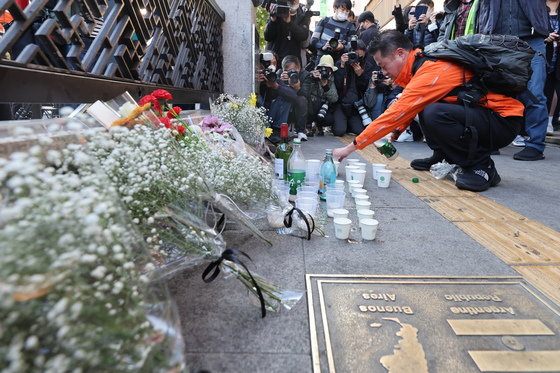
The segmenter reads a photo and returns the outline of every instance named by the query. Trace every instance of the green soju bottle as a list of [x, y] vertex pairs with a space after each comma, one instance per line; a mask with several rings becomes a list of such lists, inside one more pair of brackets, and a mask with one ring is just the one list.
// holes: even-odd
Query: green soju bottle
[[399, 154], [398, 151], [395, 146], [391, 143], [386, 138], [382, 138], [374, 142], [374, 144], [379, 152], [385, 156], [388, 160], [393, 160], [397, 158]]
[[292, 147], [289, 143], [288, 130], [288, 124], [280, 124], [280, 132], [281, 142], [277, 145], [275, 153], [275, 160], [274, 165], [276, 179], [288, 180], [288, 161], [292, 152]]

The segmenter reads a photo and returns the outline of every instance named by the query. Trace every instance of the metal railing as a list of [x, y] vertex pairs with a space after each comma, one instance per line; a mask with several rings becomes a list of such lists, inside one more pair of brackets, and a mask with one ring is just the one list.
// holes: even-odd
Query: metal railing
[[127, 90], [134, 96], [145, 95], [155, 89], [166, 89], [172, 93], [176, 103], [190, 103], [205, 102], [223, 91], [222, 25], [226, 16], [213, 0], [33, 0], [23, 11], [14, 0], [0, 0], [0, 15], [8, 10], [14, 19], [0, 39], [0, 78], [3, 88], [0, 92], [0, 102], [55, 103], [83, 103], [110, 99]]

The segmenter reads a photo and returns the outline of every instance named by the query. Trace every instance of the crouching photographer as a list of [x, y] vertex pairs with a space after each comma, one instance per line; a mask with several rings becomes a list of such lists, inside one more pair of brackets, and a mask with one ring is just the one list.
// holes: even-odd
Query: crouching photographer
[[257, 106], [266, 108], [269, 112], [273, 100], [277, 97], [277, 91], [269, 87], [266, 83], [269, 82], [275, 82], [278, 78], [277, 74], [278, 66], [278, 60], [277, 55], [269, 51], [265, 51], [259, 54], [259, 62], [256, 77], [258, 84], [258, 93]]
[[327, 118], [327, 122], [332, 123], [332, 131], [335, 136], [342, 136], [346, 133], [360, 134], [369, 123], [366, 123], [369, 118], [363, 104], [363, 95], [367, 89], [374, 66], [365, 62], [366, 47], [363, 41], [358, 40], [355, 50], [352, 52], [343, 54], [338, 64], [339, 68], [334, 74], [335, 78], [335, 83], [339, 97], [339, 101], [335, 106], [333, 113], [332, 118]]
[[393, 89], [392, 85], [392, 81], [389, 77], [384, 75], [382, 71], [373, 71], [372, 74], [369, 86], [364, 95], [363, 101], [368, 110], [371, 120], [374, 120], [386, 110], [387, 98]]
[[301, 140], [307, 140], [306, 131], [306, 124], [308, 113], [308, 98], [310, 90], [310, 85], [309, 72], [302, 70], [298, 57], [294, 56], [286, 56], [282, 61], [282, 71], [279, 79], [273, 82], [267, 81], [266, 84], [270, 89], [276, 91], [277, 97], [272, 103], [269, 112], [272, 122], [273, 134], [268, 138], [272, 142], [278, 142], [280, 139], [279, 133], [280, 124], [284, 123], [293, 122], [297, 133], [297, 137]]
[[310, 75], [310, 89], [308, 99], [308, 123], [315, 122], [317, 127], [312, 126], [312, 130], [317, 129], [317, 135], [324, 135], [323, 126], [330, 106], [335, 104], [338, 100], [338, 95], [334, 81], [334, 77], [333, 73], [338, 70], [334, 63], [333, 58], [329, 55], [324, 55], [320, 60], [316, 70], [312, 71]]

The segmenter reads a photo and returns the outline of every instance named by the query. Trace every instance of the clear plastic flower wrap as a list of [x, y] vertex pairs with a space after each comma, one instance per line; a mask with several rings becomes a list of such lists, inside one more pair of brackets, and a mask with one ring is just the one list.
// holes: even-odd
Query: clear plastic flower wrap
[[457, 175], [460, 169], [460, 167], [454, 164], [450, 164], [445, 161], [434, 164], [430, 167], [430, 171], [433, 177], [437, 179], [442, 179], [448, 177], [454, 181], [456, 181]]

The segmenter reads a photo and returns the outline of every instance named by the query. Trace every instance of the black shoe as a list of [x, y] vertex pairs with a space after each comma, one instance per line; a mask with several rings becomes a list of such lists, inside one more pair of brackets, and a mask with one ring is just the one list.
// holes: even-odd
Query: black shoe
[[492, 162], [491, 160], [489, 166], [485, 168], [478, 168], [464, 169], [459, 173], [457, 175], [456, 186], [460, 189], [476, 192], [481, 192], [499, 184], [501, 179], [495, 168], [493, 160]]
[[542, 152], [534, 148], [527, 146], [519, 152], [513, 155], [513, 159], [517, 160], [526, 161], [533, 161], [540, 160], [545, 158]]
[[426, 171], [429, 170], [432, 165], [442, 161], [444, 160], [444, 155], [442, 152], [438, 151], [434, 151], [432, 156], [428, 158], [420, 159], [416, 159], [412, 161], [411, 162], [411, 167], [416, 170]]
[[501, 154], [499, 149], [497, 150], [496, 150], [492, 152], [491, 151], [491, 155], [499, 155]]

